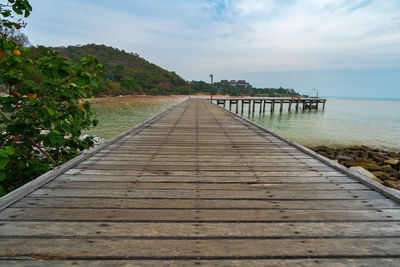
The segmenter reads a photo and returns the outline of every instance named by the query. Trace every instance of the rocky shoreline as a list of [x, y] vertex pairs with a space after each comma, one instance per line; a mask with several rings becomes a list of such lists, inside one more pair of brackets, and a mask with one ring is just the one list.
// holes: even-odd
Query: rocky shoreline
[[396, 152], [392, 152], [380, 149], [376, 149], [365, 146], [354, 146], [342, 148], [332, 148], [325, 146], [319, 146], [315, 147], [309, 147], [314, 151], [345, 166], [358, 172], [371, 179], [389, 187], [400, 190], [400, 153]]

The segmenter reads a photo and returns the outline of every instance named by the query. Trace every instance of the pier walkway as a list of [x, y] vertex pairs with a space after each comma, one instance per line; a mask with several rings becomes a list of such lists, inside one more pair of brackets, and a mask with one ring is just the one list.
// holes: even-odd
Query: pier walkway
[[215, 265], [219, 266], [318, 265], [332, 264], [381, 266], [400, 265], [400, 205], [372, 188], [293, 146], [283, 140], [203, 99], [194, 99], [181, 103], [159, 117], [128, 133], [84, 160], [73, 165], [42, 185], [31, 185], [31, 193], [10, 202], [10, 195], [0, 214], [0, 266], [17, 264], [31, 266], [52, 265], [89, 265], [182, 266]]

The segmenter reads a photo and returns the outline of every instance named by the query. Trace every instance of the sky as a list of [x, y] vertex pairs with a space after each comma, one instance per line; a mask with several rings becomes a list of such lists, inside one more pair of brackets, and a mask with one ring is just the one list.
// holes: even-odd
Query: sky
[[209, 74], [213, 74], [216, 81], [223, 79], [245, 79], [257, 87], [278, 87], [293, 88], [304, 94], [316, 94], [311, 88], [316, 88], [321, 96], [400, 98], [400, 0], [126, 0], [30, 0], [33, 10], [32, 15], [26, 20], [28, 24], [24, 31], [32, 45], [65, 46], [92, 43], [103, 44], [136, 53], [149, 61], [178, 74], [187, 80], [200, 80], [209, 81]]

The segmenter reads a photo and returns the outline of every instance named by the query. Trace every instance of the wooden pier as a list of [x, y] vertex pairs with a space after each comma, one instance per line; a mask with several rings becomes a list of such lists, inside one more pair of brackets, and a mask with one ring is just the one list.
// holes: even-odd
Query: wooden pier
[[[258, 111], [260, 114], [266, 112], [266, 106], [269, 105], [271, 113], [276, 111], [275, 110], [276, 105], [279, 105], [279, 112], [283, 112], [285, 104], [290, 113], [294, 108], [295, 111], [302, 110], [309, 110], [313, 109], [317, 110], [321, 107], [320, 104], [322, 104], [322, 108], [324, 111], [326, 103], [326, 99], [322, 98], [294, 98], [278, 97], [256, 98], [244, 98], [213, 98], [211, 102], [235, 112], [237, 115], [239, 112], [239, 106], [241, 107], [240, 112], [241, 114], [245, 113], [246, 108], [248, 114], [252, 113], [253, 114]], [[234, 110], [232, 109], [234, 106]]]
[[203, 99], [191, 99], [180, 104], [153, 119], [30, 183], [0, 200], [0, 265], [53, 266], [63, 265], [206, 266], [235, 266], [305, 265], [400, 266], [400, 215], [399, 194], [359, 175], [350, 173], [334, 163], [259, 127]]

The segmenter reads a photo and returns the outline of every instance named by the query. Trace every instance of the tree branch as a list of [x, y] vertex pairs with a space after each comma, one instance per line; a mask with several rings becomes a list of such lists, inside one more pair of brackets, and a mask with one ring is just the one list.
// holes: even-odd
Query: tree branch
[[[52, 162], [55, 164], [57, 163], [46, 151], [42, 149], [42, 147], [38, 144], [36, 144], [32, 138], [24, 136], [31, 144], [31, 145], [35, 147], [47, 158]], [[0, 113], [6, 120], [11, 121], [7, 116], [1, 109], [0, 112]]]

